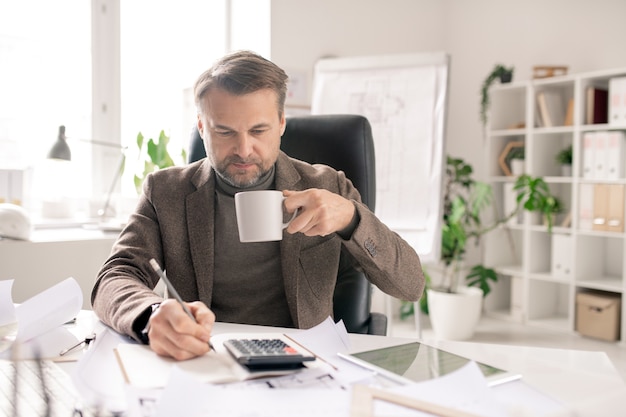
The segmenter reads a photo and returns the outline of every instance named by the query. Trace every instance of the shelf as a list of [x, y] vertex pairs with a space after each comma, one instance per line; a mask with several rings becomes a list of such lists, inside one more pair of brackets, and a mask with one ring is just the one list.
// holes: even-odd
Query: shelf
[[576, 280], [576, 286], [580, 288], [594, 289], [618, 293], [623, 293], [624, 287], [621, 278], [611, 277], [605, 277], [600, 279], [588, 280]]
[[586, 124], [580, 126], [580, 130], [583, 132], [589, 131], [604, 130], [619, 129], [607, 124]]
[[523, 127], [518, 129], [506, 129], [494, 130], [489, 133], [493, 137], [502, 137], [515, 136], [526, 135], [526, 131]]
[[521, 265], [512, 265], [508, 266], [500, 266], [493, 268], [495, 269], [497, 273], [504, 275], [519, 276], [523, 275], [523, 271]]
[[[508, 144], [514, 141], [525, 143], [525, 172], [532, 177], [540, 177], [548, 184], [550, 191], [562, 201], [566, 211], [558, 215], [550, 232], [536, 213], [524, 212], [518, 223], [494, 230], [483, 238], [483, 263], [493, 267], [501, 277], [485, 300], [486, 312], [493, 317], [575, 334], [576, 294], [582, 291], [595, 290], [626, 295], [626, 232], [590, 231], [593, 219], [597, 217], [620, 218], [621, 212], [606, 214], [601, 209], [602, 200], [594, 201], [592, 191], [601, 187], [588, 187], [595, 184], [626, 185], [626, 178], [602, 180], [583, 178], [582, 174], [590, 170], [590, 159], [583, 159], [587, 132], [625, 130], [608, 124], [585, 124], [587, 109], [587, 87], [609, 88], [611, 78], [626, 77], [626, 68], [577, 74], [572, 74], [495, 87], [489, 94], [493, 98], [490, 122], [493, 129], [487, 131], [486, 146], [486, 182], [493, 187], [494, 202], [500, 211], [510, 207], [515, 195], [510, 189], [517, 177], [503, 176], [497, 160]], [[570, 146], [573, 152], [572, 173], [564, 176], [556, 160], [558, 153]], [[573, 103], [571, 118], [572, 124], [543, 127], [539, 127], [543, 115], [548, 123], [561, 124], [565, 119], [569, 103]], [[625, 199], [622, 203], [626, 208], [626, 198], [618, 192], [612, 194], [611, 207], [621, 207], [615, 197]], [[545, 105], [540, 111], [537, 101], [540, 93], [544, 93]], [[622, 336], [618, 342], [626, 344], [626, 327], [622, 326]], [[621, 322], [626, 324], [626, 306], [621, 311]], [[597, 157], [591, 167], [597, 170]]]
[[567, 133], [573, 133], [575, 129], [571, 126], [555, 126], [553, 127], [540, 127], [532, 129], [531, 133], [536, 134], [547, 135]]
[[546, 272], [542, 273], [542, 272], [529, 274], [529, 279], [534, 280], [548, 282], [558, 284], [571, 284], [571, 278], [564, 278], [554, 277], [550, 272]]
[[610, 238], [619, 239], [624, 239], [625, 235], [624, 233], [610, 232], [601, 231], [585, 230], [577, 230], [576, 232], [579, 236], [598, 237]]

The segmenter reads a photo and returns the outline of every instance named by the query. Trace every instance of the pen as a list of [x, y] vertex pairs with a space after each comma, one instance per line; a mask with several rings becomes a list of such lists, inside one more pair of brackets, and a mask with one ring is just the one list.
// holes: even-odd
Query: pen
[[182, 307], [186, 314], [193, 320], [197, 322], [195, 318], [191, 312], [184, 303], [182, 299], [173, 286], [155, 259], [154, 258], [150, 260], [150, 264], [155, 271], [163, 281], [165, 283], [168, 290], [178, 302]]

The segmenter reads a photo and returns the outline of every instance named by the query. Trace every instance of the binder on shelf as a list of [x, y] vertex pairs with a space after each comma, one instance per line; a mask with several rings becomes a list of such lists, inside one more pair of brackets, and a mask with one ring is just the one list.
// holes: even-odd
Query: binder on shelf
[[565, 119], [565, 113], [562, 96], [558, 92], [552, 91], [542, 91], [538, 93], [537, 98], [539, 107], [539, 111], [544, 128], [545, 127], [563, 126]]
[[584, 231], [589, 231], [593, 229], [594, 203], [594, 184], [580, 184], [579, 191], [579, 216], [578, 229]]
[[622, 131], [611, 131], [606, 132], [607, 138], [607, 179], [619, 179], [624, 178], [624, 173], [626, 142], [626, 134]]
[[596, 131], [593, 136], [594, 138], [593, 155], [594, 163], [592, 171], [592, 178], [597, 179], [608, 179], [608, 131]]
[[607, 219], [606, 230], [612, 232], [618, 232], [620, 233], [624, 231], [624, 184], [609, 184], [609, 188], [607, 208]]
[[608, 90], [596, 87], [588, 87], [586, 91], [587, 96], [586, 109], [586, 124], [600, 124], [608, 122]]
[[609, 194], [610, 190], [608, 184], [595, 184], [593, 191], [593, 219], [592, 230], [597, 231], [607, 231], [608, 213]]
[[583, 134], [582, 165], [582, 177], [588, 179], [594, 178], [594, 150], [595, 132], [586, 132]]
[[611, 126], [622, 127], [626, 127], [626, 77], [616, 77], [609, 80], [609, 99], [608, 108], [609, 119], [608, 121]]
[[573, 267], [572, 262], [573, 259], [571, 255], [573, 248], [573, 241], [571, 235], [557, 234], [552, 234], [551, 274], [555, 278], [568, 279], [572, 277], [572, 271]]

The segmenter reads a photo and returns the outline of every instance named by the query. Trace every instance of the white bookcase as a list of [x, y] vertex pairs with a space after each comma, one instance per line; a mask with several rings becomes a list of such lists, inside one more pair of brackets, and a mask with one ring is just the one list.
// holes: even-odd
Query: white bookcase
[[[519, 219], [486, 235], [483, 240], [485, 265], [495, 268], [499, 275], [499, 281], [485, 301], [485, 313], [488, 315], [565, 332], [576, 332], [576, 294], [580, 292], [599, 291], [624, 298], [626, 291], [626, 236], [625, 232], [590, 230], [593, 221], [585, 210], [589, 210], [589, 192], [597, 185], [626, 185], [626, 178], [608, 179], [587, 178], [583, 174], [583, 140], [587, 132], [606, 131], [626, 131], [626, 125], [604, 124], [586, 124], [587, 98], [588, 87], [609, 88], [610, 80], [626, 76], [626, 68], [621, 69], [555, 77], [493, 86], [490, 92], [491, 101], [486, 151], [487, 181], [493, 186], [497, 216], [502, 216], [506, 205], [505, 196], [513, 197], [510, 189], [516, 177], [505, 175], [498, 162], [499, 156], [510, 141], [523, 141], [525, 149], [525, 172], [534, 177], [541, 176], [564, 204], [566, 213], [558, 215], [551, 233], [533, 216], [526, 212]], [[541, 127], [537, 96], [542, 92], [560, 97], [563, 109], [567, 109], [569, 101], [573, 100], [573, 123], [567, 126]], [[573, 147], [572, 176], [563, 176], [555, 158], [557, 153], [569, 145]], [[626, 308], [621, 307], [621, 342], [626, 341]], [[621, 193], [621, 220], [623, 225], [625, 201]], [[569, 212], [571, 222], [563, 222]]]

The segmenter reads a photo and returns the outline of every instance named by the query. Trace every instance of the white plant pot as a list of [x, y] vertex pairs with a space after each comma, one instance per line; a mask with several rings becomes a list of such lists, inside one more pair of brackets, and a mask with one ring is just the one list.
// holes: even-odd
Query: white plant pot
[[564, 177], [571, 177], [572, 175], [572, 166], [570, 165], [562, 165], [561, 168], [561, 175]]
[[525, 168], [524, 170], [525, 161], [522, 159], [512, 159], [510, 163], [511, 171], [514, 177], [515, 176], [519, 176], [524, 174]]
[[448, 293], [429, 289], [427, 291], [430, 321], [434, 332], [437, 339], [456, 340], [467, 340], [473, 336], [481, 314], [482, 306], [483, 292], [479, 288], [469, 287], [459, 287], [457, 293]]

